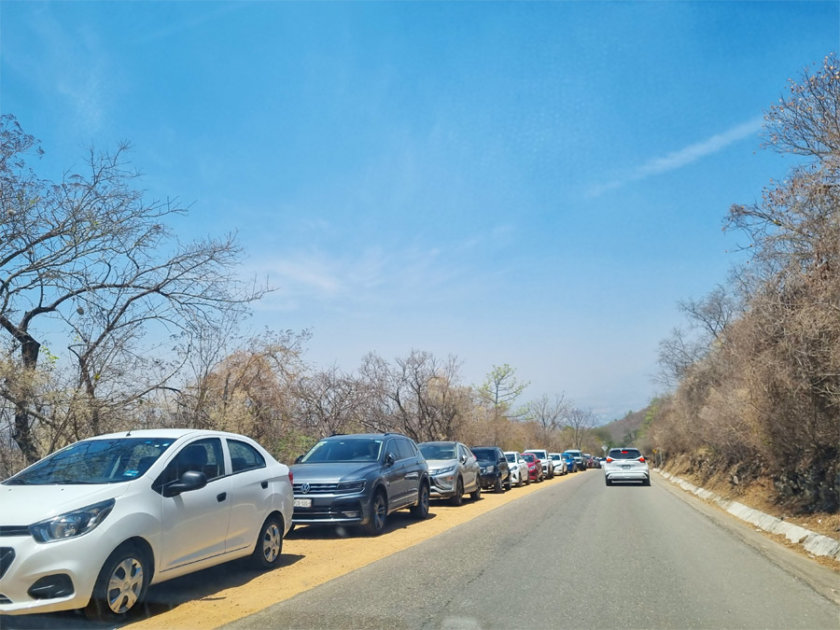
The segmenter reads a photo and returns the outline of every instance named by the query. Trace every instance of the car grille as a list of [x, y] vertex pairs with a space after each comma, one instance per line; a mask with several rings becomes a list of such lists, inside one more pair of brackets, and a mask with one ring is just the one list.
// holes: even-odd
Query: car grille
[[0, 537], [5, 536], [29, 536], [30, 534], [28, 526], [0, 526]]
[[[295, 482], [293, 485], [293, 490], [294, 494], [330, 494], [335, 493], [338, 489], [338, 483], [314, 483], [308, 484]], [[304, 486], [308, 485], [308, 490], [304, 491]]]
[[15, 553], [13, 549], [8, 547], [0, 547], [0, 577], [1, 579], [9, 567], [10, 567], [15, 556]]
[[301, 495], [305, 496], [323, 494], [343, 494], [358, 493], [362, 491], [365, 486], [364, 482], [360, 481], [358, 482], [334, 483], [317, 483], [295, 482], [293, 485], [293, 491], [295, 495]]

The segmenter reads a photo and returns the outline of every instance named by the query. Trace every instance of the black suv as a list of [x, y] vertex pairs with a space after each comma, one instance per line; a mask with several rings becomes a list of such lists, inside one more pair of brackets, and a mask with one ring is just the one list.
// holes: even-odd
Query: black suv
[[414, 441], [397, 433], [370, 434], [336, 435], [320, 440], [292, 466], [294, 499], [293, 524], [310, 524], [361, 525], [368, 534], [377, 535], [383, 531], [387, 516], [395, 510], [408, 507], [416, 518], [425, 519], [429, 513], [430, 484], [427, 464]]
[[478, 460], [480, 467], [480, 475], [482, 488], [492, 488], [497, 492], [502, 492], [502, 488], [510, 491], [511, 485], [510, 471], [506, 456], [500, 447], [475, 446], [470, 448]]

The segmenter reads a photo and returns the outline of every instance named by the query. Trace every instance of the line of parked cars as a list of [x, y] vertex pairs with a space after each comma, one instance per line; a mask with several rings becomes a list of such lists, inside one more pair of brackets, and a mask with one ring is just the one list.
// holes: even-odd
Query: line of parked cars
[[[541, 448], [506, 452], [495, 446], [469, 446], [455, 441], [416, 442], [398, 433], [337, 435], [321, 439], [291, 467], [276, 461], [261, 445], [247, 437], [226, 432], [188, 429], [160, 429], [108, 434], [74, 443], [31, 465], [0, 484], [0, 615], [84, 609], [90, 618], [119, 623], [142, 602], [150, 585], [236, 559], [246, 558], [257, 568], [270, 569], [279, 563], [284, 537], [297, 525], [353, 526], [372, 536], [382, 532], [391, 513], [407, 508], [417, 520], [428, 517], [432, 498], [461, 506], [465, 495], [476, 501], [484, 490], [500, 492], [577, 470], [576, 450], [553, 454]], [[618, 468], [607, 470], [607, 480], [631, 477], [629, 451], [622, 451]]]

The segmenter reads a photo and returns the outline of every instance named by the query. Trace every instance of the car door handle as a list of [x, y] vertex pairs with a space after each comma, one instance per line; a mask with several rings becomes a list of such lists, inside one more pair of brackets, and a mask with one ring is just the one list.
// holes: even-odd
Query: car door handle
[[226, 500], [226, 492], [225, 492], [218, 494], [216, 498], [217, 500], [217, 502], [222, 502]]

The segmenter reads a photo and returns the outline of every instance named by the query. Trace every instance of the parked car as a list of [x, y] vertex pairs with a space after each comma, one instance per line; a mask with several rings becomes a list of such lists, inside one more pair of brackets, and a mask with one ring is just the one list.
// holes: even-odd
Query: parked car
[[495, 492], [503, 492], [503, 487], [507, 490], [511, 490], [511, 482], [510, 471], [506, 457], [501, 449], [497, 447], [480, 446], [470, 448], [478, 459], [481, 469], [481, 483], [483, 488], [493, 488]]
[[392, 433], [333, 435], [320, 440], [290, 468], [294, 476], [294, 511], [292, 522], [296, 525], [307, 524], [360, 525], [368, 535], [377, 535], [383, 531], [388, 515], [401, 508], [410, 508], [412, 515], [424, 520], [429, 514], [430, 482], [427, 463], [414, 441], [403, 435]]
[[520, 453], [516, 451], [505, 451], [504, 453], [508, 461], [508, 465], [511, 473], [511, 483], [519, 487], [525, 484], [530, 484], [530, 478], [527, 464]]
[[569, 454], [573, 457], [576, 467], [576, 471], [583, 471], [587, 469], [586, 463], [584, 459], [583, 454], [580, 450], [572, 449], [563, 452]]
[[567, 451], [560, 454], [565, 464], [567, 473], [576, 472], [578, 470], [574, 455]]
[[180, 429], [161, 429], [108, 434], [77, 442], [57, 451], [2, 482], [2, 507], [0, 528], [0, 615], [39, 613], [85, 608], [91, 618], [119, 621], [143, 601], [148, 586], [248, 555], [258, 568], [275, 567], [281, 555], [283, 538], [291, 526], [293, 503], [290, 470], [249, 437], [223, 432]]
[[608, 487], [616, 481], [639, 481], [645, 486], [650, 486], [650, 476], [649, 467], [643, 455], [637, 448], [627, 447], [623, 448], [614, 448], [609, 450], [604, 466], [605, 482]]
[[563, 458], [561, 453], [553, 452], [548, 454], [553, 466], [555, 475], [564, 475], [568, 473], [567, 465], [565, 460]]
[[478, 500], [481, 493], [480, 468], [478, 461], [474, 454], [462, 443], [453, 441], [421, 442], [418, 446], [428, 465], [431, 484], [431, 497], [449, 499], [453, 505], [462, 505], [464, 492], [469, 492], [472, 500]]
[[554, 469], [547, 450], [543, 449], [535, 449], [529, 448], [524, 451], [532, 453], [540, 460], [543, 471], [544, 478], [553, 478], [554, 474]]
[[540, 482], [544, 480], [544, 475], [541, 462], [537, 456], [532, 453], [527, 452], [522, 454], [523, 458], [526, 462], [529, 472], [529, 481]]

